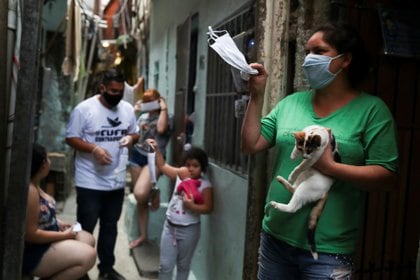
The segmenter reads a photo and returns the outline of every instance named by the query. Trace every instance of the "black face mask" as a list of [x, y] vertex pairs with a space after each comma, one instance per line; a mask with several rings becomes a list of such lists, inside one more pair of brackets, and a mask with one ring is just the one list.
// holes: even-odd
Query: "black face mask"
[[113, 95], [110, 94], [106, 91], [102, 93], [102, 95], [107, 103], [112, 107], [113, 107], [117, 106], [123, 97], [123, 94]]

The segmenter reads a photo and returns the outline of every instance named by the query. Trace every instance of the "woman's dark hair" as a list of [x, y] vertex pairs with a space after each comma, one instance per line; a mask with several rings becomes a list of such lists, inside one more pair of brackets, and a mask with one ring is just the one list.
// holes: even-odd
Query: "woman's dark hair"
[[41, 144], [34, 143], [33, 146], [32, 154], [31, 169], [31, 178], [38, 172], [47, 159], [47, 153], [46, 148], [40, 145]]
[[194, 159], [198, 161], [200, 163], [201, 169], [204, 172], [206, 172], [208, 165], [208, 157], [206, 153], [203, 149], [196, 147], [192, 146], [187, 152], [186, 150], [183, 160], [183, 165], [185, 165], [186, 161], [189, 160]]
[[339, 54], [346, 53], [350, 53], [352, 56], [352, 60], [349, 66], [348, 71], [350, 85], [354, 88], [359, 87], [362, 82], [366, 79], [369, 71], [369, 57], [363, 41], [359, 33], [356, 29], [349, 25], [340, 23], [330, 23], [317, 27], [312, 33], [322, 32], [324, 41], [334, 47]]
[[115, 68], [111, 68], [103, 73], [103, 75], [101, 81], [102, 84], [107, 85], [111, 82], [114, 81], [121, 83], [125, 82], [125, 78], [121, 71]]

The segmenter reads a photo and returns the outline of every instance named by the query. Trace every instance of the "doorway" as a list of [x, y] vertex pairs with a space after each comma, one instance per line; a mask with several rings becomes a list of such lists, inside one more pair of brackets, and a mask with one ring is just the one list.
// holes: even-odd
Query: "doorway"
[[195, 97], [194, 86], [196, 78], [197, 49], [198, 33], [198, 14], [194, 14], [186, 19], [185, 22], [177, 27], [177, 39], [176, 62], [176, 80], [175, 99], [174, 122], [174, 132], [172, 135], [172, 160], [174, 165], [180, 165], [181, 163], [184, 150], [184, 144], [189, 141], [189, 135], [191, 132], [191, 125], [187, 132], [187, 117], [191, 115], [195, 110]]

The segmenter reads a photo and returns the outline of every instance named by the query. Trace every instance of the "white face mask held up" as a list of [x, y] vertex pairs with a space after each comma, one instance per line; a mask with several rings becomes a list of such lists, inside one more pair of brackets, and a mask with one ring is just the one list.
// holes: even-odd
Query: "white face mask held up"
[[150, 170], [151, 182], [154, 184], [152, 185], [156, 184], [157, 180], [156, 175], [156, 170], [155, 161], [156, 153], [154, 152], [149, 152], [147, 155], [149, 170]]
[[[247, 80], [249, 79], [249, 75], [254, 75], [259, 74], [257, 70], [249, 66], [242, 52], [238, 48], [228, 32], [224, 30], [225, 31], [214, 31], [209, 25], [208, 40], [209, 46], [218, 53], [221, 58], [227, 63], [233, 67], [241, 71], [241, 75], [242, 79]], [[222, 35], [217, 35], [217, 33]]]
[[147, 102], [144, 103], [141, 103], [140, 108], [142, 112], [147, 112], [159, 109], [160, 108], [159, 101], [157, 100], [153, 101]]

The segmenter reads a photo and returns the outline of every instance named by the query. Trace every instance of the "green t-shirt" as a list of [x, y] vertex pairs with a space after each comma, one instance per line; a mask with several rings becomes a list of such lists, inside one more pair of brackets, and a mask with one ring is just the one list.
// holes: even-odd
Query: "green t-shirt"
[[[380, 165], [391, 171], [397, 171], [398, 163], [398, 154], [395, 125], [392, 116], [384, 102], [377, 97], [362, 93], [346, 105], [328, 116], [321, 118], [316, 116], [312, 106], [313, 92], [298, 92], [284, 98], [262, 121], [261, 133], [275, 148], [276, 155], [273, 174], [266, 200], [265, 213], [262, 224], [264, 230], [273, 236], [293, 246], [309, 250], [307, 239], [307, 228], [308, 216], [314, 204], [309, 204], [303, 207], [295, 213], [284, 213], [270, 207], [269, 202], [272, 200], [288, 204], [292, 194], [280, 184], [275, 177], [279, 175], [287, 178], [295, 166], [300, 163], [300, 159], [291, 160], [290, 155], [294, 146], [293, 132], [298, 131], [309, 125], [316, 124], [330, 128], [336, 139], [342, 162], [348, 164], [360, 166], [367, 165]], [[361, 228], [363, 219], [366, 193], [346, 182], [336, 181], [329, 191], [327, 202], [319, 220], [315, 235], [318, 252], [349, 254], [354, 252]]]

